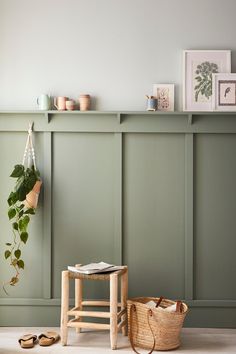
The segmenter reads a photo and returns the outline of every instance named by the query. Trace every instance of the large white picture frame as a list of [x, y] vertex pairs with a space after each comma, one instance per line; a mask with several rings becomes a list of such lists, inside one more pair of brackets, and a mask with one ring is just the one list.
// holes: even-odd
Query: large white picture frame
[[212, 73], [231, 73], [231, 50], [185, 50], [183, 53], [183, 111], [207, 111], [212, 110]]

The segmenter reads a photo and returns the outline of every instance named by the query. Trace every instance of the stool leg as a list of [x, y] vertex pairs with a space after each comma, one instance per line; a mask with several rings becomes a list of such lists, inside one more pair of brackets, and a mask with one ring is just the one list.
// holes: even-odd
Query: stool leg
[[[81, 310], [82, 310], [82, 287], [83, 283], [82, 279], [75, 279], [75, 306]], [[80, 328], [76, 328], [76, 332], [79, 333], [81, 332], [81, 330]], [[82, 321], [82, 317], [77, 317], [78, 320]]]
[[[127, 321], [127, 305], [128, 287], [128, 268], [125, 273], [121, 276], [121, 310], [126, 309], [126, 314], [122, 316], [121, 321], [125, 320]], [[127, 336], [127, 323], [122, 327], [122, 334], [125, 336]]]
[[117, 345], [117, 316], [118, 296], [118, 279], [117, 274], [111, 274], [110, 277], [110, 335], [111, 349], [116, 349]]
[[[80, 279], [75, 279], [75, 306], [82, 310], [82, 280]], [[81, 332], [81, 330], [80, 328], [76, 328], [76, 332], [79, 333]], [[82, 264], [76, 264], [75, 267], [77, 268], [81, 267]], [[77, 317], [78, 320], [79, 318], [81, 322], [82, 320], [82, 316], [81, 318]]]
[[69, 271], [63, 271], [62, 274], [62, 279], [61, 298], [61, 343], [63, 346], [68, 344], [67, 343], [68, 331], [67, 325], [68, 321], [69, 299]]

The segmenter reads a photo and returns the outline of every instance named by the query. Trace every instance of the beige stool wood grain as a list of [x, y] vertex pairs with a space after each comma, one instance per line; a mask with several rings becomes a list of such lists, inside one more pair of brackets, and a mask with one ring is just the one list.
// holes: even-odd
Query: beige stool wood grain
[[69, 300], [69, 271], [64, 271], [62, 272], [62, 276], [61, 303], [61, 341], [62, 345], [66, 345], [67, 344], [68, 330], [67, 326], [68, 320]]
[[[75, 307], [76, 307], [80, 310], [82, 310], [82, 295], [83, 287], [82, 289], [83, 283], [81, 279], [75, 279]], [[81, 332], [81, 328], [77, 327], [76, 330], [77, 333], [79, 333]], [[82, 265], [80, 264], [76, 264], [76, 268], [78, 268]], [[82, 321], [82, 317], [77, 317], [78, 320]]]
[[[121, 311], [124, 310], [126, 310], [127, 306], [128, 290], [128, 271], [121, 275]], [[127, 323], [123, 326], [122, 327], [122, 334], [126, 336], [127, 336], [128, 332], [127, 327]], [[125, 314], [121, 316], [122, 322], [124, 322], [126, 321], [126, 317]]]

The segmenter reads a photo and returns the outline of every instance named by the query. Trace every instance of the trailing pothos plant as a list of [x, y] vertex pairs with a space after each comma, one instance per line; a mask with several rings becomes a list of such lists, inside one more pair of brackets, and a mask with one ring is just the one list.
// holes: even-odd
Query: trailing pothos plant
[[40, 179], [40, 175], [38, 170], [34, 166], [28, 167], [19, 164], [15, 166], [13, 171], [10, 176], [11, 177], [16, 179], [14, 190], [10, 194], [7, 201], [8, 203], [8, 217], [11, 223], [12, 229], [12, 240], [6, 243], [7, 247], [4, 254], [6, 260], [10, 262], [10, 266], [14, 269], [14, 274], [8, 282], [3, 285], [3, 290], [7, 293], [5, 286], [8, 285], [14, 286], [19, 280], [20, 270], [24, 269], [25, 265], [22, 255], [22, 251], [21, 250], [22, 246], [26, 244], [28, 239], [28, 228], [30, 221], [30, 217], [35, 214], [35, 210], [36, 206], [32, 203], [27, 202], [27, 197], [34, 188]]

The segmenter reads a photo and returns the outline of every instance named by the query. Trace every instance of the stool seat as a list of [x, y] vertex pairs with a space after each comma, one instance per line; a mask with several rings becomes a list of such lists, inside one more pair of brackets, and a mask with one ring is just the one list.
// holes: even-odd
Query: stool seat
[[[128, 266], [124, 266], [120, 269], [115, 271], [93, 274], [84, 274], [67, 270], [62, 271], [62, 283], [61, 306], [61, 341], [62, 345], [67, 345], [68, 327], [76, 328], [76, 332], [80, 332], [81, 328], [99, 329], [103, 330], [106, 329], [110, 331], [110, 341], [112, 350], [117, 348], [117, 333], [121, 328], [123, 335], [127, 335], [127, 306], [128, 284]], [[86, 300], [82, 298], [83, 280], [91, 280], [110, 281], [110, 296], [109, 300]], [[75, 280], [75, 305], [73, 308], [69, 309], [69, 280]], [[84, 322], [82, 317], [106, 318], [111, 320], [109, 324], [90, 322]], [[83, 306], [100, 307], [109, 307], [109, 311], [88, 311], [83, 310]], [[120, 302], [118, 302], [118, 281], [121, 280], [120, 295]], [[73, 316], [75, 318], [69, 320], [69, 316]], [[76, 268], [79, 268], [81, 265], [77, 263]]]
[[102, 280], [107, 281], [105, 280], [110, 280], [110, 276], [115, 274], [118, 276], [122, 275], [123, 274], [127, 271], [127, 267], [123, 265], [123, 269], [120, 269], [115, 271], [100, 273], [91, 274], [87, 274], [70, 271], [69, 272], [69, 277], [73, 279], [79, 279], [96, 280]]

